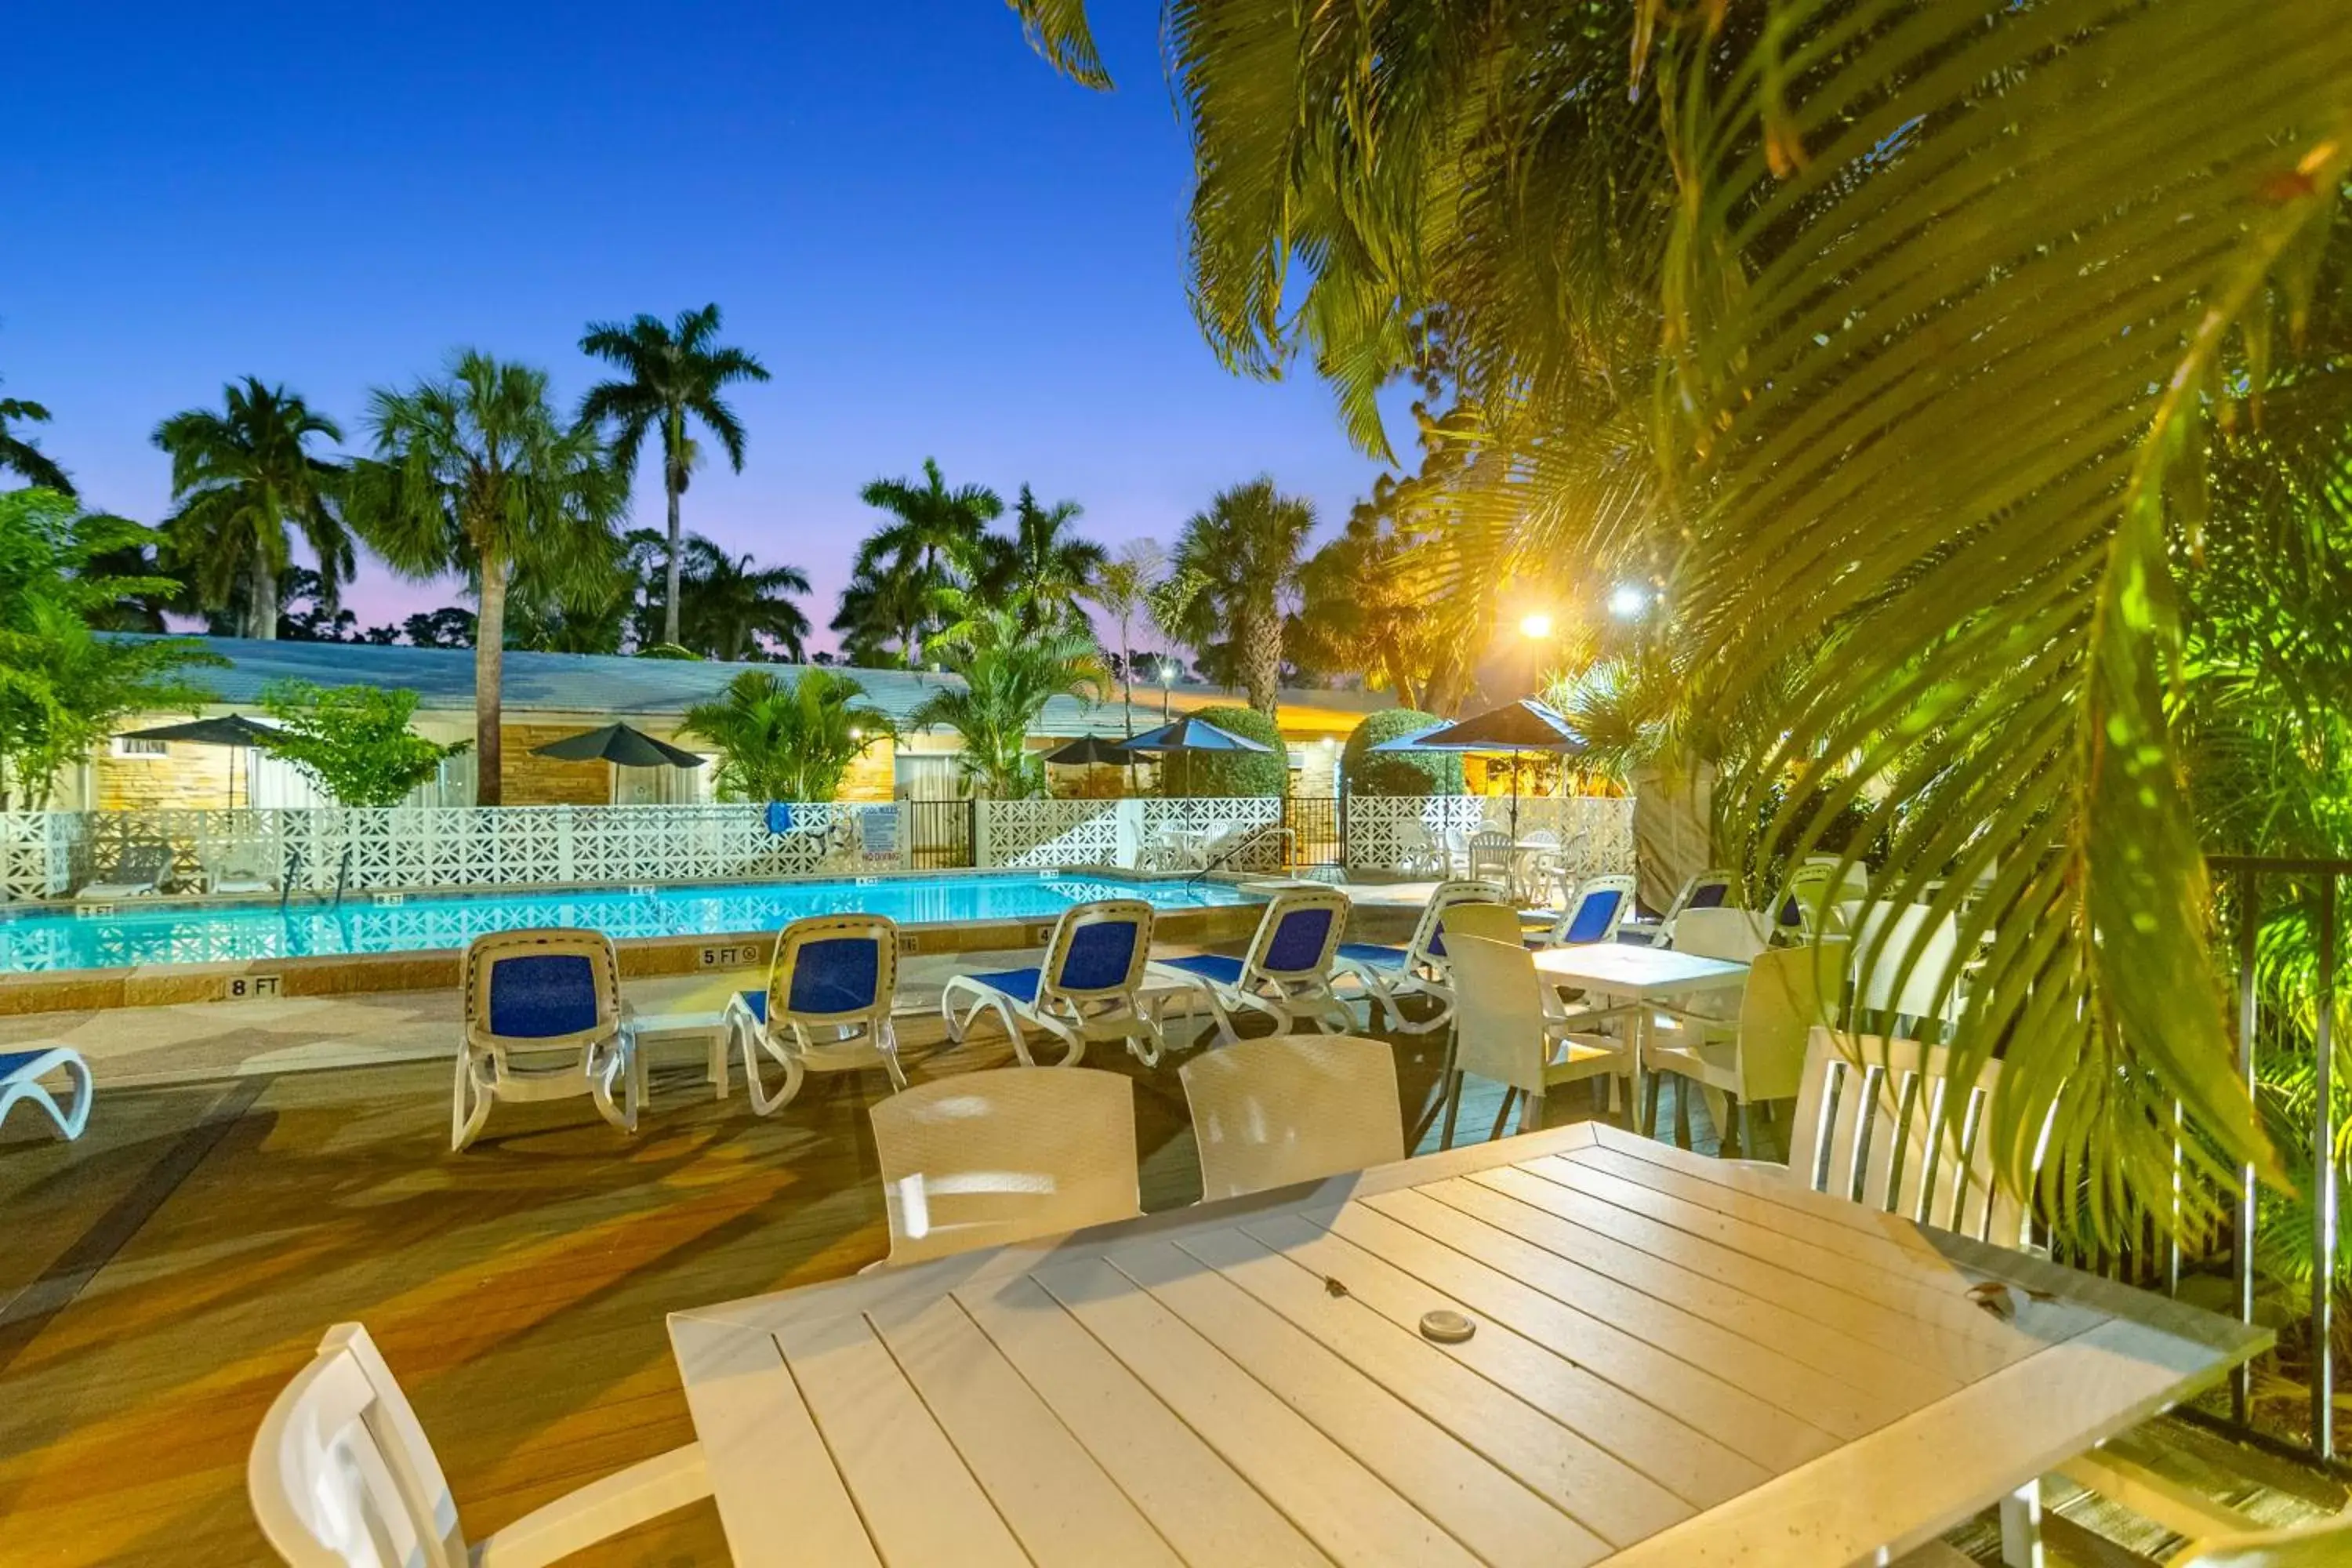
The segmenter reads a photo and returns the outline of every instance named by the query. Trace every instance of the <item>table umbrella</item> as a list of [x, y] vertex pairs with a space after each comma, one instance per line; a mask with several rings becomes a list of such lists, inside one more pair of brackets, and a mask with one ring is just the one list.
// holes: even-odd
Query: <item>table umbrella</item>
[[615, 723], [533, 748], [532, 754], [571, 761], [606, 761], [621, 766], [639, 767], [671, 766], [698, 769], [705, 764], [702, 757], [654, 738], [625, 723]]
[[1227, 731], [1193, 716], [1189, 715], [1118, 743], [1126, 752], [1155, 753], [1212, 752], [1272, 752], [1275, 748]]
[[1463, 720], [1396, 738], [1370, 748], [1375, 752], [1427, 750], [1511, 754], [1513, 762], [1511, 820], [1511, 837], [1517, 842], [1520, 799], [1517, 761], [1522, 752], [1536, 752], [1565, 755], [1581, 755], [1586, 745], [1561, 714], [1534, 699], [1523, 699]]
[[1045, 755], [1044, 761], [1050, 764], [1077, 766], [1099, 764], [1103, 765], [1131, 766], [1139, 765], [1141, 757], [1123, 748], [1123, 742], [1088, 735], [1074, 741]]
[[[280, 736], [280, 731], [238, 714], [178, 722], [126, 733], [121, 738], [245, 749], [270, 747]], [[230, 773], [230, 806], [235, 809], [236, 776], [235, 756], [231, 757]], [[247, 795], [250, 798], [250, 766], [247, 770]]]

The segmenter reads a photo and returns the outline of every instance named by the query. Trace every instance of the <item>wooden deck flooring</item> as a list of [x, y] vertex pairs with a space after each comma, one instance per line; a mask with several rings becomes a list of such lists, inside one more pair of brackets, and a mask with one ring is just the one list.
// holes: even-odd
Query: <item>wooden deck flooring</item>
[[[261, 1412], [331, 1321], [364, 1321], [409, 1393], [477, 1537], [593, 1478], [693, 1437], [663, 1328], [666, 1312], [849, 1273], [885, 1251], [884, 1227], [865, 1107], [881, 1079], [814, 1081], [799, 1103], [763, 1121], [740, 1098], [716, 1103], [691, 1066], [662, 1068], [640, 1133], [627, 1140], [596, 1120], [584, 1101], [498, 1108], [482, 1142], [462, 1157], [447, 1154], [448, 1068], [409, 1063], [129, 1089], [103, 1095], [81, 1143], [55, 1144], [22, 1116], [0, 1133], [0, 1563], [243, 1565], [270, 1561], [246, 1506], [242, 1466]], [[1098, 1049], [1091, 1060], [1136, 1079], [1146, 1207], [1165, 1208], [1198, 1196], [1196, 1158], [1172, 1062], [1153, 1073]], [[662, 1565], [726, 1562], [715, 1510], [704, 1503], [581, 1555], [580, 1563]], [[1432, 1090], [1443, 1037], [1400, 1039], [1399, 1070], [1410, 1108]], [[1490, 1092], [1465, 1107], [1460, 1136], [1484, 1137], [1496, 1103]], [[1580, 1087], [1553, 1096], [1554, 1121], [1590, 1113]], [[996, 1064], [1003, 1049], [980, 1047], [940, 1069]]]

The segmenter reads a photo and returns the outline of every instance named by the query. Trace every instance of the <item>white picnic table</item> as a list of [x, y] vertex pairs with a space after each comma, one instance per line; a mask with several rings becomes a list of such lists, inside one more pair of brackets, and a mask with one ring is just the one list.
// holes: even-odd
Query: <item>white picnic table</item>
[[[2063, 1460], [2214, 1382], [2269, 1342], [2267, 1333], [2074, 1271], [1805, 1191], [1775, 1171], [1696, 1156], [1601, 1124], [1581, 1123], [1286, 1190], [670, 1316], [671, 1343], [737, 1564], [1470, 1563], [1776, 1568], [1877, 1562], [1927, 1542]], [[1472, 1337], [1441, 1345], [1418, 1331], [1433, 1310], [1466, 1316]], [[2006, 1319], [1970, 1294], [1988, 1280], [2014, 1285]]]

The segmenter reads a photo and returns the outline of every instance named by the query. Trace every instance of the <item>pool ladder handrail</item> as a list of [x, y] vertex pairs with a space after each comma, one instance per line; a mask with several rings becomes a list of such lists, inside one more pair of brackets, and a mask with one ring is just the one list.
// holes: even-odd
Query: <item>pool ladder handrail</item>
[[[291, 891], [305, 862], [303, 847], [298, 844], [289, 847], [282, 874], [279, 909], [282, 917], [287, 912]], [[331, 910], [340, 911], [347, 888], [352, 862], [353, 847], [346, 845], [340, 859]]]

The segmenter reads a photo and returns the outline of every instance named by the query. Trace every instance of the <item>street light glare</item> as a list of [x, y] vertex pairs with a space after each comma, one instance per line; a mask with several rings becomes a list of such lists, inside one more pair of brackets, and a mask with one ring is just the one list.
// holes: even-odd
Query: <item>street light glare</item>
[[1643, 588], [1633, 584], [1621, 584], [1612, 591], [1607, 605], [1612, 615], [1622, 619], [1631, 619], [1640, 616], [1649, 605], [1650, 596]]
[[1519, 623], [1519, 629], [1523, 636], [1532, 639], [1543, 639], [1551, 636], [1554, 625], [1553, 616], [1540, 612], [1533, 612], [1523, 616]]

